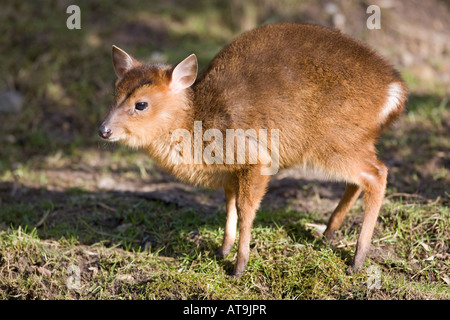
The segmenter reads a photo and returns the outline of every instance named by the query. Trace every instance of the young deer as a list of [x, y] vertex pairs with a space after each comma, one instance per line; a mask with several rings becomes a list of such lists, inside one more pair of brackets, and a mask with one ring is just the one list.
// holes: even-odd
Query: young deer
[[[112, 52], [114, 68], [118, 77], [113, 104], [98, 134], [107, 141], [119, 141], [131, 147], [144, 149], [164, 168], [185, 182], [225, 190], [227, 217], [223, 242], [217, 253], [220, 258], [230, 253], [236, 237], [236, 225], [239, 221], [239, 248], [233, 276], [237, 278], [242, 275], [249, 259], [249, 247], [252, 224], [272, 174], [263, 171], [269, 168], [268, 158], [277, 160], [277, 170], [297, 165], [320, 172], [331, 179], [346, 182], [347, 186], [343, 197], [332, 214], [324, 234], [329, 240], [342, 223], [344, 218], [360, 194], [364, 190], [365, 212], [353, 262], [348, 271], [356, 272], [361, 269], [370, 245], [371, 238], [384, 196], [388, 169], [376, 156], [375, 144], [380, 135], [403, 111], [407, 92], [405, 85], [397, 72], [382, 58], [366, 46], [335, 30], [312, 25], [288, 24], [277, 24], [265, 26], [243, 34], [228, 45], [214, 58], [206, 69], [197, 77], [197, 61], [195, 55], [191, 55], [174, 67], [163, 65], [149, 65], [141, 63], [122, 50], [114, 46]], [[212, 156], [238, 156], [239, 152], [245, 155], [243, 161], [212, 161], [197, 156], [208, 149]], [[234, 145], [240, 135], [226, 135], [230, 129], [244, 131], [244, 144]], [[196, 137], [198, 122], [204, 131], [215, 130], [214, 137]], [[254, 146], [258, 138], [267, 146], [267, 152]], [[195, 141], [192, 147], [180, 149], [182, 141]], [[218, 132], [227, 137], [226, 146], [221, 145]], [[271, 132], [266, 137], [261, 128]], [[274, 137], [275, 145], [266, 143]], [[180, 128], [185, 135], [175, 134]]]

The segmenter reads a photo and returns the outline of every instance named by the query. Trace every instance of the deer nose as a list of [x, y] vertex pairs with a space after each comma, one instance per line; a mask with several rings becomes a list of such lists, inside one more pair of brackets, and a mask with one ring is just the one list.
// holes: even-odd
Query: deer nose
[[103, 124], [102, 124], [99, 129], [99, 136], [103, 138], [103, 139], [107, 139], [111, 136], [112, 132], [112, 130], [108, 128]]

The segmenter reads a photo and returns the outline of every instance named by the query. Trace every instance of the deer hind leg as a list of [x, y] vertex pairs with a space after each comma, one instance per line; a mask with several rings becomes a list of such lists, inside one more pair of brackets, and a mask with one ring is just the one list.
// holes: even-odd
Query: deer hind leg
[[369, 249], [372, 236], [384, 197], [387, 181], [387, 175], [388, 171], [385, 165], [377, 159], [375, 155], [370, 158], [366, 158], [364, 164], [360, 166], [356, 181], [364, 190], [364, 200], [365, 208], [363, 221], [357, 243], [356, 250], [352, 265], [347, 272], [351, 273], [358, 272], [362, 267]]
[[332, 214], [327, 225], [324, 235], [328, 240], [332, 239], [335, 231], [339, 229], [345, 217], [362, 191], [361, 187], [357, 185], [352, 183], [348, 183], [344, 194], [338, 205]]
[[[347, 167], [340, 173], [348, 182], [345, 192], [338, 205], [331, 216], [324, 234], [327, 239], [331, 239], [335, 231], [339, 228], [348, 212], [362, 191], [364, 191], [364, 204], [365, 208], [363, 221], [357, 243], [356, 250], [352, 265], [347, 272], [351, 273], [359, 271], [361, 269], [370, 246], [371, 239], [383, 200], [387, 181], [387, 169], [385, 165], [377, 159], [374, 148], [368, 152], [361, 153], [359, 156], [347, 161]], [[335, 174], [340, 175], [336, 169]]]

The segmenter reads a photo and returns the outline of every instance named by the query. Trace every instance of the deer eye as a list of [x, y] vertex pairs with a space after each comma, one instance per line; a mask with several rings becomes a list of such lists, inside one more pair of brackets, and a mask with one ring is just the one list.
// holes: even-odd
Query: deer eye
[[145, 110], [148, 106], [148, 103], [146, 102], [137, 102], [135, 105], [135, 109], [138, 110], [143, 111], [141, 110]]

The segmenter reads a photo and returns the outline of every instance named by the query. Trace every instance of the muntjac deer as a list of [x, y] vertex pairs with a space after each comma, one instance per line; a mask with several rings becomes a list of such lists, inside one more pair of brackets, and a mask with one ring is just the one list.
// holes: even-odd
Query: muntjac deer
[[233, 276], [238, 279], [243, 273], [249, 259], [249, 248], [252, 224], [271, 177], [279, 169], [298, 166], [320, 172], [330, 179], [346, 182], [345, 193], [331, 216], [324, 234], [327, 239], [331, 238], [358, 197], [364, 191], [364, 216], [350, 272], [357, 272], [362, 268], [384, 196], [387, 179], [387, 168], [376, 156], [375, 144], [382, 133], [402, 113], [408, 90], [399, 75], [383, 58], [363, 44], [335, 30], [317, 26], [288, 23], [269, 25], [245, 33], [226, 46], [197, 77], [197, 60], [195, 55], [190, 55], [176, 66], [143, 64], [117, 47], [113, 46], [112, 58], [117, 79], [113, 104], [98, 133], [107, 141], [119, 141], [131, 147], [144, 149], [161, 166], [185, 182], [215, 188], [225, 188], [227, 217], [223, 242], [216, 255], [223, 257], [229, 254], [235, 242], [237, 222], [239, 226], [239, 246]]

